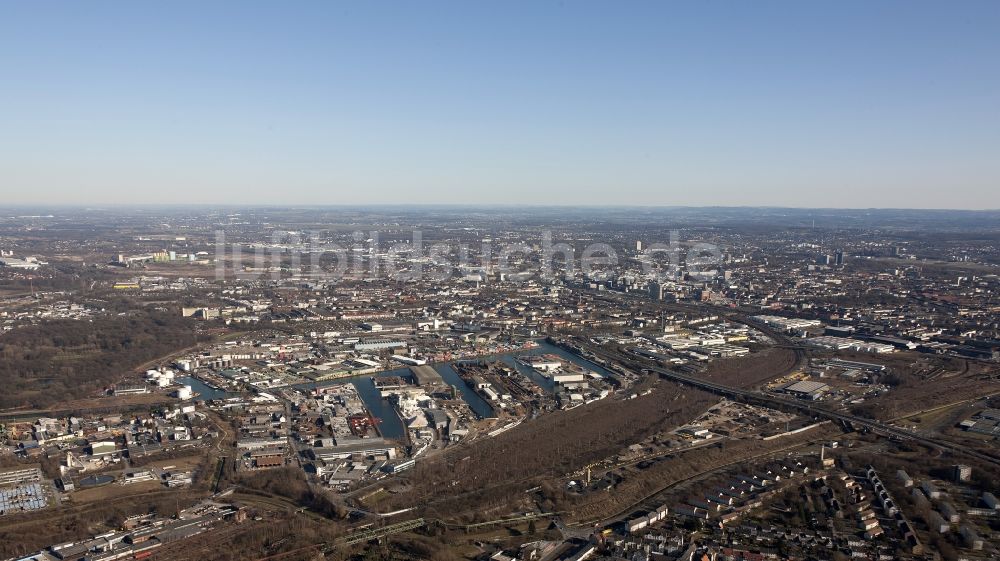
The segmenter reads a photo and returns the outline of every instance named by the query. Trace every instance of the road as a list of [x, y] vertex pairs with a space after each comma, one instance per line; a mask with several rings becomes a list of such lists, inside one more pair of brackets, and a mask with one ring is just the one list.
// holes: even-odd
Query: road
[[758, 391], [738, 388], [657, 367], [644, 366], [636, 364], [635, 360], [622, 354], [591, 347], [589, 351], [634, 368], [646, 368], [666, 379], [695, 387], [720, 395], [744, 401], [753, 402], [772, 407], [796, 410], [811, 417], [831, 420], [856, 429], [863, 428], [882, 436], [921, 443], [932, 447], [949, 451], [955, 454], [974, 458], [1000, 466], [1000, 459], [989, 455], [965, 448], [944, 440], [915, 432], [878, 421], [826, 409], [801, 400], [786, 398]]
[[750, 456], [737, 458], [732, 461], [711, 467], [677, 480], [673, 481], [654, 490], [639, 500], [611, 515], [579, 522], [574, 524], [575, 527], [605, 527], [612, 524], [625, 521], [628, 516], [646, 502], [667, 490], [679, 485], [704, 476], [721, 471], [734, 466], [749, 463], [766, 458], [788, 454], [792, 450], [799, 448], [806, 448], [814, 446], [814, 442], [799, 442]]

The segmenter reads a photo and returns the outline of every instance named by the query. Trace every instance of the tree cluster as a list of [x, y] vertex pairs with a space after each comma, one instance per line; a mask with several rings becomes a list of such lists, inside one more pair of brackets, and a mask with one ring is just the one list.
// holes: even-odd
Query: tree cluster
[[0, 336], [0, 385], [6, 390], [0, 394], [0, 409], [20, 407], [43, 408], [63, 401], [92, 395], [121, 379], [124, 373], [146, 362], [195, 344], [197, 337], [192, 320], [157, 311], [142, 311], [130, 315], [98, 318], [91, 321], [57, 320], [17, 329]]

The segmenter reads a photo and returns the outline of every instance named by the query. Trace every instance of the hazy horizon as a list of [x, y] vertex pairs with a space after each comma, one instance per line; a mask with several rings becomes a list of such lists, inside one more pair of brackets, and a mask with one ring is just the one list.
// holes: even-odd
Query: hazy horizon
[[811, 4], [783, 2], [697, 4], [631, 3], [379, 4], [224, 2], [11, 4], [0, 24], [0, 66], [6, 78], [0, 113], [0, 183], [4, 204], [89, 206], [198, 204], [248, 206], [472, 205], [902, 209], [999, 209], [1000, 200], [1000, 3], [892, 2]]
[[552, 210], [556, 209], [601, 210], [644, 210], [648, 211], [691, 210], [749, 211], [762, 210], [800, 212], [814, 212], [852, 213], [856, 212], [969, 213], [981, 214], [1000, 213], [1000, 208], [937, 208], [915, 207], [824, 207], [761, 205], [640, 205], [607, 203], [577, 204], [481, 203], [432, 203], [428, 202], [398, 203], [377, 202], [373, 203], [242, 203], [238, 202], [226, 203], [127, 203], [84, 204], [80, 203], [27, 203], [0, 203], [0, 210], [110, 210], [114, 209], [161, 210], [197, 208], [204, 210], [257, 210], [311, 210], [340, 209], [384, 211], [405, 209], [422, 210], [462, 210], [466, 209], [485, 210]]

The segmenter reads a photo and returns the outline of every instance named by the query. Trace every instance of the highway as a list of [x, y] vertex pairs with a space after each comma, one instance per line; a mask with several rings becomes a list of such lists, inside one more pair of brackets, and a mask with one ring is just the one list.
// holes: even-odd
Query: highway
[[385, 526], [374, 526], [353, 532], [339, 538], [335, 545], [350, 545], [367, 542], [373, 540], [380, 539], [389, 535], [410, 531], [429, 524], [437, 524], [451, 528], [467, 530], [476, 530], [493, 526], [522, 523], [534, 520], [556, 517], [559, 513], [530, 512], [505, 518], [470, 524], [457, 524], [445, 522], [434, 518], [419, 518], [408, 520]]
[[762, 392], [729, 386], [659, 367], [640, 365], [633, 359], [620, 353], [611, 352], [588, 345], [590, 351], [606, 358], [637, 369], [644, 368], [656, 373], [663, 378], [724, 396], [747, 402], [754, 402], [774, 408], [795, 410], [812, 417], [831, 420], [854, 429], [863, 428], [882, 436], [904, 440], [909, 440], [994, 464], [1000, 466], [1000, 458], [995, 457], [962, 447], [947, 441], [931, 437], [887, 424], [881, 421], [864, 418], [819, 407], [806, 401], [781, 397]]

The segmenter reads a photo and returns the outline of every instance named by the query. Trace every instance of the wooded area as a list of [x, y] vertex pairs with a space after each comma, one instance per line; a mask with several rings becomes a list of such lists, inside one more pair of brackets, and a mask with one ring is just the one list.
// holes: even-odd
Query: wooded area
[[21, 555], [58, 543], [77, 540], [111, 528], [118, 527], [128, 515], [155, 513], [165, 517], [172, 516], [179, 509], [188, 507], [196, 502], [198, 493], [191, 490], [163, 489], [136, 496], [124, 496], [97, 502], [66, 506], [57, 511], [51, 509], [18, 515], [14, 518], [4, 519], [0, 526], [0, 558]]
[[4, 390], [0, 395], [0, 409], [19, 407], [45, 408], [62, 401], [91, 395], [120, 380], [124, 373], [146, 362], [196, 344], [197, 338], [193, 321], [163, 312], [142, 310], [125, 316], [96, 318], [92, 321], [58, 320], [18, 328], [0, 336], [0, 385]]
[[546, 415], [492, 438], [477, 441], [469, 446], [459, 446], [438, 457], [418, 463], [411, 478], [412, 486], [409, 491], [390, 499], [395, 508], [431, 504], [430, 514], [451, 520], [467, 509], [485, 517], [492, 510], [504, 514], [512, 501], [523, 497], [526, 489], [543, 481], [579, 470], [589, 464], [620, 452], [626, 447], [664, 429], [680, 425], [698, 415], [717, 400], [707, 393], [662, 381], [651, 394], [634, 399], [606, 399], [567, 411]]
[[754, 439], [723, 441], [716, 445], [680, 453], [666, 460], [654, 463], [647, 469], [631, 475], [609, 492], [589, 493], [583, 496], [570, 496], [557, 489], [552, 491], [552, 510], [572, 512], [566, 519], [577, 521], [601, 519], [615, 514], [667, 487], [729, 465], [737, 466], [751, 458], [773, 453], [839, 434], [839, 430], [830, 424], [817, 429], [775, 440], [763, 441]]
[[742, 357], [717, 360], [712, 361], [706, 370], [695, 375], [701, 378], [728, 385], [749, 388], [756, 386], [792, 372], [797, 364], [797, 356], [794, 350], [783, 348], [768, 348], [768, 349]]

